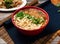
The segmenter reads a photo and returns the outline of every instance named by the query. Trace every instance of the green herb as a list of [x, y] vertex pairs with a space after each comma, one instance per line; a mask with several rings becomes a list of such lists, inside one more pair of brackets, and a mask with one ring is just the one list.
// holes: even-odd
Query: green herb
[[[56, 6], [60, 8], [60, 4], [59, 2]], [[60, 12], [60, 10], [57, 11]]]
[[34, 17], [29, 15], [27, 18], [33, 21], [32, 22], [32, 23], [37, 24], [39, 24], [39, 19], [37, 19]]
[[11, 0], [4, 0], [4, 1], [6, 8], [10, 8], [12, 3], [14, 2]]
[[45, 21], [43, 17], [35, 19], [33, 21], [34, 24], [39, 24]]
[[57, 11], [60, 13], [60, 10]]
[[11, 8], [11, 5], [10, 7], [11, 4], [5, 4], [6, 8]]
[[59, 3], [55, 6], [60, 7], [60, 3]]
[[10, 0], [4, 0], [4, 2], [12, 4], [11, 3], [14, 1]]
[[42, 16], [40, 19], [40, 23], [44, 22], [45, 20]]
[[27, 18], [29, 19], [30, 15], [25, 13], [24, 13]]
[[24, 14], [26, 15], [28, 19], [33, 20], [34, 18], [35, 17], [28, 14]]
[[35, 24], [39, 24], [40, 20], [39, 17], [38, 19], [34, 19], [33, 22]]
[[28, 14], [27, 18], [30, 19], [33, 17], [29, 15]]
[[35, 18], [35, 17], [30, 15], [23, 12], [18, 12], [16, 16], [17, 17], [19, 17], [21, 19], [25, 17], [26, 17], [30, 20], [32, 20], [32, 23], [36, 24], [36, 25], [41, 23], [45, 21], [43, 17], [39, 18]]
[[24, 12], [18, 12], [16, 16], [16, 17], [20, 17], [20, 19], [24, 18]]

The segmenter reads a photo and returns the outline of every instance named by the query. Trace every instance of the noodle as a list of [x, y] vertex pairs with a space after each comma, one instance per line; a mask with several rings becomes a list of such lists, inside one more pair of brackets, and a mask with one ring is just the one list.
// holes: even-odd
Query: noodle
[[[16, 26], [18, 26], [19, 28], [25, 29], [25, 30], [33, 30], [33, 29], [39, 29], [45, 23], [46, 19], [44, 18], [45, 16], [44, 16], [44, 13], [38, 13], [42, 11], [37, 11], [36, 9], [28, 9], [28, 10], [23, 10], [23, 11], [20, 11], [20, 13], [19, 12], [16, 15], [14, 15], [14, 21]], [[34, 18], [37, 19], [35, 22]], [[27, 14], [26, 16], [25, 14]], [[19, 18], [22, 17], [22, 18]], [[37, 12], [35, 13], [35, 12]], [[24, 16], [23, 15], [24, 14]], [[34, 10], [34, 11], [33, 10]], [[31, 12], [32, 12], [32, 13]], [[29, 15], [30, 15], [30, 16]], [[29, 17], [28, 16], [29, 16]]]

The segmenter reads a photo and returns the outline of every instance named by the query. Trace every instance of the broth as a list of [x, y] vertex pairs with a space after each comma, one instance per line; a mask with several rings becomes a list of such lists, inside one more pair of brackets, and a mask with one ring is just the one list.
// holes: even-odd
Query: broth
[[40, 27], [44, 25], [46, 21], [47, 21], [43, 12], [39, 10], [35, 9], [27, 9], [19, 11], [15, 16], [14, 14], [14, 21], [15, 25], [19, 27], [20, 28], [27, 30], [39, 29]]

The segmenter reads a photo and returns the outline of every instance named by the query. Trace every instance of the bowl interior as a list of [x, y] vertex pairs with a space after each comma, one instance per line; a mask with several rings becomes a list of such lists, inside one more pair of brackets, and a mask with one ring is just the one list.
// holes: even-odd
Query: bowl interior
[[[39, 10], [43, 12], [45, 16], [47, 21], [46, 22], [44, 25], [39, 28], [40, 29], [44, 28], [48, 23], [49, 21], [49, 17], [47, 12], [41, 8], [30, 6], [26, 6], [28, 7], [24, 7], [20, 9], [19, 9], [13, 13], [12, 21], [15, 26], [20, 29], [22, 28], [17, 27], [14, 22], [14, 18], [13, 20], [15, 14], [19, 12], [20, 10], [29, 9], [30, 9], [30, 8]], [[33, 31], [31, 30], [25, 30], [28, 31]], [[32, 30], [36, 30], [38, 29], [34, 29]], [[23, 27], [22, 30], [24, 30]]]

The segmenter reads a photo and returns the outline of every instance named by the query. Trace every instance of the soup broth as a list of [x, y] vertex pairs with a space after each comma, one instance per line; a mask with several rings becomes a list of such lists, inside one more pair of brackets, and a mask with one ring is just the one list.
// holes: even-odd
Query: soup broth
[[15, 16], [14, 14], [14, 21], [15, 25], [22, 29], [29, 30], [38, 29], [45, 24], [46, 20], [47, 21], [43, 12], [39, 10], [35, 9], [27, 9], [19, 11]]

